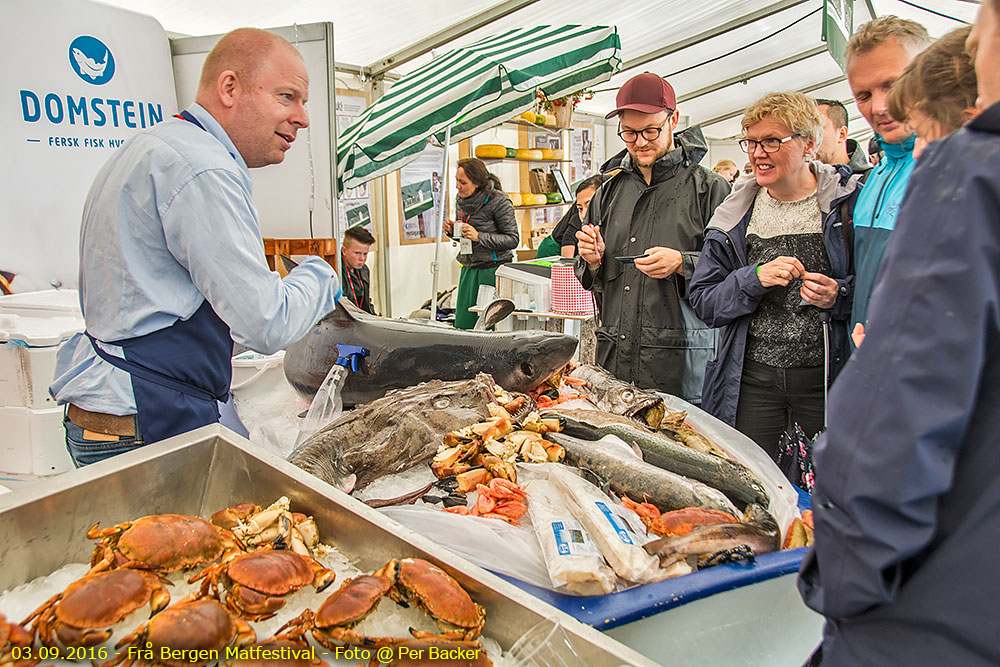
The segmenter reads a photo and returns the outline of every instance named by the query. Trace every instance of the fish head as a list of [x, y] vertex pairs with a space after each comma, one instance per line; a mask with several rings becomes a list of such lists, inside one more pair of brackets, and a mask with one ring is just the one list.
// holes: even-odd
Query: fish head
[[544, 331], [532, 331], [519, 337], [517, 349], [510, 355], [509, 362], [505, 361], [502, 368], [493, 369], [492, 375], [497, 383], [508, 391], [525, 392], [533, 390], [568, 363], [576, 350], [578, 342], [574, 336]]
[[654, 429], [658, 428], [666, 412], [663, 400], [654, 391], [641, 389], [632, 384], [619, 379], [602, 367], [591, 364], [584, 364], [573, 370], [568, 377], [585, 381], [580, 391], [595, 403], [600, 410], [613, 414], [627, 417]]

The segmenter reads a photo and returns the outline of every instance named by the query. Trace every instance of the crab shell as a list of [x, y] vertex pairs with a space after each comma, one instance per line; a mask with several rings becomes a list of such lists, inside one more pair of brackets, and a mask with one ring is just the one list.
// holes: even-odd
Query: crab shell
[[100, 531], [97, 523], [86, 533], [89, 539], [102, 539], [95, 547], [91, 560], [92, 571], [130, 567], [155, 570], [161, 573], [170, 573], [191, 568], [217, 560], [227, 552], [238, 551], [239, 547], [230, 533], [213, 525], [201, 518], [174, 514], [163, 514], [143, 517], [133, 522], [127, 522]]
[[15, 648], [22, 649], [29, 649], [33, 641], [32, 635], [20, 625], [8, 622], [3, 614], [0, 614], [0, 665], [5, 666], [9, 665], [26, 666], [37, 664], [40, 659], [14, 661], [13, 652]]
[[313, 559], [291, 551], [267, 549], [238, 555], [230, 561], [211, 566], [188, 581], [192, 582], [204, 577], [201, 589], [202, 596], [208, 594], [209, 587], [214, 589], [218, 598], [218, 579], [222, 578], [227, 589], [226, 606], [232, 611], [249, 620], [260, 621], [271, 617], [286, 604], [283, 597], [311, 583], [319, 593], [334, 581], [336, 574]]
[[[256, 640], [255, 630], [245, 621], [232, 615], [217, 601], [210, 599], [183, 600], [167, 608], [117, 643], [116, 651], [127, 645], [152, 649], [157, 659], [156, 664], [180, 667], [209, 664], [212, 660], [197, 662], [190, 660], [195, 651], [209, 651], [213, 649], [222, 654], [227, 646], [253, 644]], [[121, 650], [116, 657], [100, 665], [100, 667], [111, 667], [123, 661], [130, 666], [136, 659], [126, 650]], [[161, 647], [182, 651], [183, 658], [176, 660], [164, 659], [160, 652]]]
[[388, 577], [396, 583], [388, 593], [396, 602], [412, 602], [433, 618], [443, 633], [439, 635], [410, 631], [416, 638], [434, 638], [472, 640], [479, 636], [485, 621], [485, 609], [474, 602], [458, 582], [440, 568], [422, 559], [409, 558], [401, 560], [393, 559], [378, 573]]
[[169, 604], [170, 596], [164, 585], [170, 583], [149, 573], [125, 569], [86, 575], [68, 586], [63, 592], [49, 599], [27, 618], [24, 623], [34, 619], [31, 630], [45, 646], [54, 646], [53, 633], [65, 647], [90, 647], [106, 641], [111, 635], [111, 627], [151, 601], [151, 617]]

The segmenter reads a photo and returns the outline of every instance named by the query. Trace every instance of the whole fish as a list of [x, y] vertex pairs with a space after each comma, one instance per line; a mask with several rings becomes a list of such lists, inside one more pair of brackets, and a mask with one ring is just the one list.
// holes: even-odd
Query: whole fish
[[644, 547], [648, 553], [659, 556], [663, 569], [689, 557], [709, 557], [732, 549], [747, 548], [756, 556], [778, 550], [780, 543], [780, 530], [774, 518], [761, 505], [751, 504], [744, 514], [743, 521], [739, 523], [728, 523], [697, 527], [685, 535], [661, 538], [648, 543]]
[[738, 511], [723, 493], [700, 482], [676, 474], [627, 455], [623, 455], [619, 447], [611, 446], [599, 441], [586, 441], [563, 433], [549, 432], [543, 436], [563, 447], [566, 454], [565, 463], [590, 471], [605, 482], [611, 490], [618, 494], [641, 499], [667, 511], [691, 507], [700, 507], [734, 513]]
[[349, 373], [342, 391], [344, 405], [349, 406], [367, 403], [383, 396], [389, 390], [407, 387], [434, 379], [449, 381], [470, 379], [478, 372], [489, 373], [500, 386], [509, 391], [526, 392], [538, 386], [571, 359], [577, 345], [576, 337], [538, 330], [503, 333], [464, 331], [429, 323], [377, 317], [360, 310], [342, 298], [334, 311], [318, 323], [300, 340], [287, 348], [283, 363], [285, 375], [291, 385], [306, 397], [314, 396], [337, 357], [336, 344], [341, 343], [363, 346], [370, 353], [360, 361], [358, 373]]
[[299, 445], [288, 458], [290, 462], [343, 490], [359, 489], [382, 476], [402, 471], [432, 458], [446, 433], [484, 420], [490, 416], [488, 405], [494, 401], [494, 383], [488, 375], [480, 374], [473, 379], [447, 382], [435, 380], [404, 389], [391, 391], [383, 397], [344, 414]]
[[576, 391], [584, 395], [602, 411], [631, 418], [654, 429], [658, 428], [666, 410], [662, 399], [654, 392], [640, 389], [633, 385], [617, 378], [600, 366], [584, 364], [571, 371], [564, 377], [585, 382], [581, 385], [572, 383]]
[[683, 476], [700, 481], [722, 492], [733, 502], [740, 506], [756, 503], [768, 506], [769, 497], [763, 485], [747, 467], [730, 459], [698, 451], [673, 441], [658, 432], [648, 430], [628, 418], [597, 411], [552, 408], [544, 411], [541, 416], [561, 419], [566, 434], [587, 440], [595, 440], [610, 434], [638, 447], [641, 451], [645, 462]]

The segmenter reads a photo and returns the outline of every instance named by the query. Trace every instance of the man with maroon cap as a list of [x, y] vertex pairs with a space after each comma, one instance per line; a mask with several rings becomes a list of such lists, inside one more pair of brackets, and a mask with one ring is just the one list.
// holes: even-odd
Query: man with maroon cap
[[628, 80], [617, 93], [615, 109], [606, 118], [619, 117], [619, 134], [627, 148], [604, 165], [620, 166], [620, 171], [604, 183], [592, 200], [577, 237], [579, 253], [575, 268], [582, 285], [601, 297], [601, 325], [597, 331], [596, 361], [619, 378], [645, 388], [653, 388], [699, 403], [705, 366], [716, 355], [717, 331], [707, 327], [695, 316], [687, 301], [687, 288], [701, 249], [705, 228], [714, 211], [731, 190], [725, 178], [698, 164], [708, 151], [699, 126], [674, 133], [678, 120], [675, 94], [668, 81], [647, 71]]

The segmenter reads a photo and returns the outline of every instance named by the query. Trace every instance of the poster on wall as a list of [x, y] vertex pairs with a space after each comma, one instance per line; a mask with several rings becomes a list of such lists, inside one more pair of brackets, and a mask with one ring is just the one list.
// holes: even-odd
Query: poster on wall
[[594, 174], [593, 158], [594, 148], [593, 142], [595, 130], [593, 125], [574, 125], [575, 131], [571, 132], [570, 141], [569, 169], [570, 183], [571, 187], [580, 181]]
[[[371, 217], [371, 205], [368, 184], [366, 183], [354, 188], [348, 189], [341, 194], [339, 201], [339, 229], [343, 231], [351, 227], [360, 226], [365, 227], [369, 232], [373, 231]], [[348, 127], [356, 120], [368, 106], [367, 96], [363, 92], [337, 88], [336, 93], [336, 120], [338, 132]]]
[[443, 149], [439, 147], [429, 147], [423, 151], [420, 157], [399, 170], [401, 198], [401, 244], [408, 244], [433, 242], [437, 236], [439, 210], [442, 192], [442, 179]]
[[160, 24], [152, 17], [84, 0], [7, 0], [3, 6], [9, 19], [0, 28], [7, 67], [0, 69], [0, 94], [5, 101], [0, 107], [5, 151], [0, 173], [0, 270], [17, 274], [36, 289], [77, 285], [80, 224], [85, 200], [94, 178], [116, 148], [132, 136], [167, 119], [177, 111], [169, 42]]

